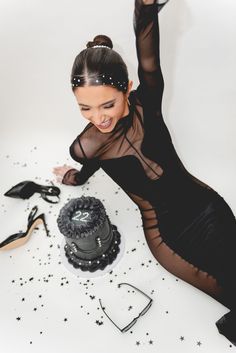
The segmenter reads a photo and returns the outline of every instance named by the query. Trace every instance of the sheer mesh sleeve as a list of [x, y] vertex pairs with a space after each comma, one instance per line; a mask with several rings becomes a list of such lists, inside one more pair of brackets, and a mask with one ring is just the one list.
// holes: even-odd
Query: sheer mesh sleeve
[[82, 164], [82, 168], [80, 170], [73, 168], [67, 171], [64, 176], [62, 180], [62, 183], [68, 185], [81, 185], [85, 183], [100, 167], [99, 159], [98, 158], [94, 158], [88, 159], [81, 145], [79, 137], [77, 137], [75, 141], [72, 144], [69, 149], [71, 157], [76, 161]]
[[164, 86], [164, 82], [160, 65], [159, 40], [159, 30], [158, 13], [165, 5], [170, 0], [154, 0], [150, 1], [150, 4], [144, 4], [142, 0], [135, 0], [135, 6], [133, 18], [133, 24], [136, 40], [136, 46], [138, 62], [138, 74], [140, 83], [137, 89], [137, 93], [143, 105], [149, 104], [156, 109], [161, 110], [161, 105]]
[[69, 170], [64, 174], [62, 181], [62, 184], [71, 185], [79, 185], [83, 184], [79, 179], [80, 171], [74, 168], [73, 168]]

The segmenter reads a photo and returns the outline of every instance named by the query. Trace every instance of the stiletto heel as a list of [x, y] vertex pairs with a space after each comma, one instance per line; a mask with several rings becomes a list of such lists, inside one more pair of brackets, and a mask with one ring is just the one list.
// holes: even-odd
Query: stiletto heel
[[47, 225], [45, 219], [45, 215], [44, 214], [40, 214], [35, 220], [36, 221], [38, 219], [40, 219], [42, 222], [44, 226], [47, 236], [50, 237], [48, 227], [47, 229]]
[[12, 235], [7, 238], [2, 242], [0, 244], [0, 250], [9, 250], [20, 246], [24, 244], [28, 241], [30, 237], [32, 232], [38, 224], [43, 223], [47, 236], [49, 236], [49, 231], [47, 227], [45, 219], [45, 215], [43, 213], [38, 216], [35, 219], [34, 217], [38, 210], [38, 206], [34, 206], [31, 211], [28, 217], [28, 223], [26, 232], [20, 232]]

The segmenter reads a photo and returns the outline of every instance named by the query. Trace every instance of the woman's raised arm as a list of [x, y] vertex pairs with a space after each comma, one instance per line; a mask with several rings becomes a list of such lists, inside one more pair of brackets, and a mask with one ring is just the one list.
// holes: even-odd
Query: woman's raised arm
[[169, 0], [135, 0], [135, 5], [133, 19], [133, 23], [136, 40], [136, 46], [138, 62], [138, 74], [140, 83], [137, 89], [137, 92], [143, 104], [150, 104], [157, 109], [161, 110], [161, 105], [164, 86], [164, 82], [160, 65], [159, 38], [159, 30], [158, 13]]

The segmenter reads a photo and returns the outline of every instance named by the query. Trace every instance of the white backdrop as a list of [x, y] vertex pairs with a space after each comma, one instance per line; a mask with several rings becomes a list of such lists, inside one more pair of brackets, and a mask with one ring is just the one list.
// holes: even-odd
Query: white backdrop
[[[1, 143], [9, 142], [2, 147], [7, 150], [12, 143], [22, 143], [22, 136], [30, 136], [33, 140], [40, 139], [41, 134], [49, 134], [56, 149], [65, 148], [85, 124], [70, 89], [69, 78], [73, 61], [75, 57], [96, 34], [103, 33], [111, 36], [115, 49], [122, 55], [128, 67], [130, 77], [134, 82], [134, 89], [137, 85], [137, 63], [132, 23], [133, 9], [133, 1], [80, 1], [28, 1], [0, 0], [0, 39], [1, 61], [0, 71], [1, 79], [0, 85], [1, 105]], [[161, 59], [165, 82], [165, 91], [163, 101], [164, 116], [170, 130], [177, 149], [183, 161], [190, 170], [223, 193], [231, 205], [236, 209], [235, 186], [234, 182], [236, 169], [235, 156], [236, 149], [235, 128], [236, 107], [235, 103], [236, 51], [234, 43], [236, 30], [235, 17], [236, 4], [234, 0], [206, 0], [202, 2], [190, 0], [171, 0], [160, 13], [161, 41]], [[59, 145], [57, 138], [61, 134]]]
[[[2, 195], [9, 187], [25, 179], [34, 179], [44, 182], [53, 179], [52, 167], [65, 163], [80, 167], [71, 160], [68, 151], [69, 145], [87, 123], [82, 117], [70, 88], [70, 71], [75, 57], [96, 34], [106, 34], [112, 38], [115, 50], [119, 52], [127, 64], [130, 78], [134, 81], [133, 87], [137, 88], [137, 63], [133, 25], [133, 0], [110, 1], [52, 0], [0, 0], [0, 102], [0, 114], [1, 208], [2, 240], [9, 234], [14, 233], [24, 221], [22, 205], [28, 208], [32, 205], [27, 201], [8, 199]], [[236, 105], [235, 101], [236, 91], [236, 49], [235, 45], [236, 31], [236, 23], [235, 18], [236, 4], [235, 0], [171, 0], [160, 13], [161, 61], [165, 84], [163, 103], [164, 118], [170, 131], [177, 151], [188, 170], [194, 175], [216, 189], [226, 200], [236, 214], [236, 189], [235, 185], [236, 167], [235, 159], [236, 147]], [[108, 193], [117, 186], [99, 171], [91, 183], [102, 177], [108, 183], [101, 182], [99, 193], [109, 196], [109, 212], [113, 211], [116, 202]], [[214, 331], [212, 335], [211, 348], [215, 351], [218, 346], [221, 353], [228, 351], [228, 342]], [[215, 319], [225, 312], [224, 307], [214, 302], [211, 307], [212, 331]], [[125, 204], [132, 208], [126, 195], [121, 191], [120, 211]], [[171, 351], [195, 351], [192, 346], [177, 348], [174, 343]], [[75, 188], [62, 186], [62, 191], [74, 196]], [[94, 348], [86, 349], [85, 338], [82, 353], [92, 353]], [[181, 302], [187, 288], [183, 282], [182, 292], [178, 300]], [[8, 266], [9, 255], [5, 255], [3, 266]], [[5, 352], [13, 352], [5, 341]], [[12, 211], [15, 215], [15, 222], [9, 222]], [[130, 220], [120, 219], [127, 228]], [[210, 353], [209, 346], [202, 347], [202, 351]], [[161, 352], [169, 352], [168, 348], [163, 345]], [[204, 295], [198, 292], [200, 304]], [[186, 316], [186, 326], [190, 318]], [[139, 348], [150, 350], [148, 346]], [[7, 269], [1, 266], [5, 274]], [[14, 266], [7, 273], [14, 271]], [[211, 301], [207, 296], [204, 301]]]

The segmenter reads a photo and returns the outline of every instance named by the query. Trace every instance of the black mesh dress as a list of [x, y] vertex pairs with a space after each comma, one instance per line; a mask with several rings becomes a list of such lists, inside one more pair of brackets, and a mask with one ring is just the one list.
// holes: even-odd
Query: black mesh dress
[[148, 5], [143, 5], [141, 0], [135, 0], [134, 18], [134, 28], [136, 39], [139, 84], [136, 90], [132, 90], [129, 97], [130, 105], [128, 115], [120, 119], [113, 130], [108, 133], [102, 133], [91, 122], [87, 125], [70, 146], [70, 154], [72, 158], [82, 164], [81, 170], [71, 169], [65, 174], [62, 183], [69, 185], [82, 185], [97, 170], [101, 167], [127, 194], [138, 206], [142, 217], [144, 233], [150, 250], [159, 263], [171, 273], [203, 291], [222, 303], [234, 311], [236, 306], [236, 220], [230, 208], [223, 198], [208, 185], [202, 182], [189, 173], [184, 166], [178, 156], [173, 145], [170, 134], [163, 119], [161, 106], [164, 84], [159, 59], [159, 36], [158, 13], [167, 0], [162, 5], [155, 3]]

